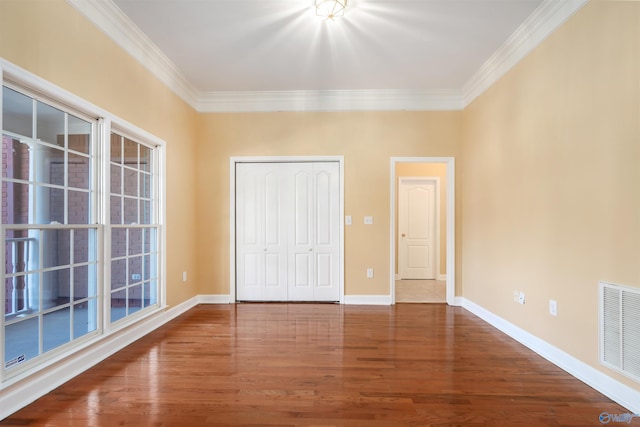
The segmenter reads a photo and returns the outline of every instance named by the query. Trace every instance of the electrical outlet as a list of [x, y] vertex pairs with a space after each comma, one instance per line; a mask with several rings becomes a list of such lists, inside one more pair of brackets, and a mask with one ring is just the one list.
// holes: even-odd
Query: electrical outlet
[[525, 293], [521, 291], [520, 291], [518, 295], [518, 303], [521, 304], [525, 304]]
[[372, 225], [374, 223], [373, 216], [365, 216], [364, 219], [364, 224], [367, 225]]
[[555, 300], [550, 300], [549, 303], [549, 311], [550, 315], [557, 316], [557, 301]]
[[368, 268], [366, 274], [367, 274], [367, 278], [373, 278], [374, 276], [374, 269], [372, 268]]

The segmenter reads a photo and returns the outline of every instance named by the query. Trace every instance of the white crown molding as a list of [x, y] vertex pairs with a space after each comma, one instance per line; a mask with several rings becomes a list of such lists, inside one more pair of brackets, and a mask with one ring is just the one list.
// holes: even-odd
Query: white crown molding
[[199, 93], [189, 82], [177, 67], [111, 0], [67, 0], [67, 1], [123, 49], [146, 68], [178, 96], [190, 105], [195, 108]]
[[464, 107], [466, 107], [504, 75], [530, 52], [541, 43], [567, 20], [586, 4], [589, 0], [545, 0], [509, 38], [480, 68], [462, 88], [463, 100]]
[[588, 2], [588, 0], [545, 0], [496, 52], [490, 57], [461, 89], [443, 90], [306, 90], [294, 91], [232, 91], [198, 92], [188, 81], [171, 60], [110, 0], [66, 0], [71, 4], [182, 99], [199, 112], [258, 112], [281, 111], [327, 111], [462, 110], [500, 78], [569, 18]]
[[398, 110], [461, 110], [463, 106], [461, 93], [456, 90], [426, 91], [402, 90], [301, 90], [299, 91], [258, 91], [236, 92], [211, 92], [203, 93], [196, 107], [199, 112], [250, 112], [287, 111], [375, 111]]

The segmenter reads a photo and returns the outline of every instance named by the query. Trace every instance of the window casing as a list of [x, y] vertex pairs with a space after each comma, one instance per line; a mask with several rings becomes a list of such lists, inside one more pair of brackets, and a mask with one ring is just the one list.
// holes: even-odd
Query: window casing
[[[162, 243], [162, 160], [164, 147], [162, 141], [51, 85], [33, 79], [26, 73], [16, 73], [17, 82], [2, 81], [2, 199], [0, 228], [5, 241], [0, 253], [3, 260], [2, 279], [6, 290], [0, 308], [4, 314], [0, 331], [0, 389], [13, 379], [38, 370], [161, 308], [164, 302]], [[32, 80], [37, 88], [28, 87]]]

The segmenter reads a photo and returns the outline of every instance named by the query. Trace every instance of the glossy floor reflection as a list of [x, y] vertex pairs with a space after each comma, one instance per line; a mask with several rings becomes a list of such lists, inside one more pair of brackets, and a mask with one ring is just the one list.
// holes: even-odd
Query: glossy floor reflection
[[601, 412], [618, 413], [629, 412], [463, 309], [442, 304], [401, 304], [394, 306], [345, 306], [330, 304], [239, 304], [198, 306], [1, 422], [1, 426], [103, 426], [120, 425], [143, 426], [292, 426], [296, 425], [349, 426], [570, 426], [598, 425]]

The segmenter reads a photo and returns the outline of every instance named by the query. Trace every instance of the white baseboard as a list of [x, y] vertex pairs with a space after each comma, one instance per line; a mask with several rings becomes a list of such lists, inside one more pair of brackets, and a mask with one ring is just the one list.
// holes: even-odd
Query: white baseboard
[[464, 302], [464, 298], [462, 297], [456, 297], [458, 296], [454, 297], [454, 301], [452, 305], [455, 306], [463, 306]]
[[209, 294], [207, 295], [198, 295], [197, 299], [199, 304], [231, 304], [231, 298], [229, 294]]
[[392, 303], [390, 295], [345, 295], [343, 302], [346, 305], [391, 305]]
[[[391, 305], [391, 299], [389, 295], [345, 295], [344, 298], [343, 304], [350, 305]], [[230, 298], [230, 295], [226, 294], [210, 294], [208, 295], [198, 295], [197, 300], [197, 304], [228, 304], [233, 303]]]
[[586, 364], [554, 346], [505, 320], [471, 301], [462, 298], [462, 307], [484, 320], [488, 323], [511, 337], [584, 383], [598, 391], [634, 413], [640, 413], [640, 392], [614, 379], [600, 371]]
[[198, 297], [193, 297], [185, 302], [148, 317], [138, 323], [105, 337], [61, 361], [13, 384], [0, 391], [0, 420], [5, 418], [95, 365], [120, 350], [197, 305]]

